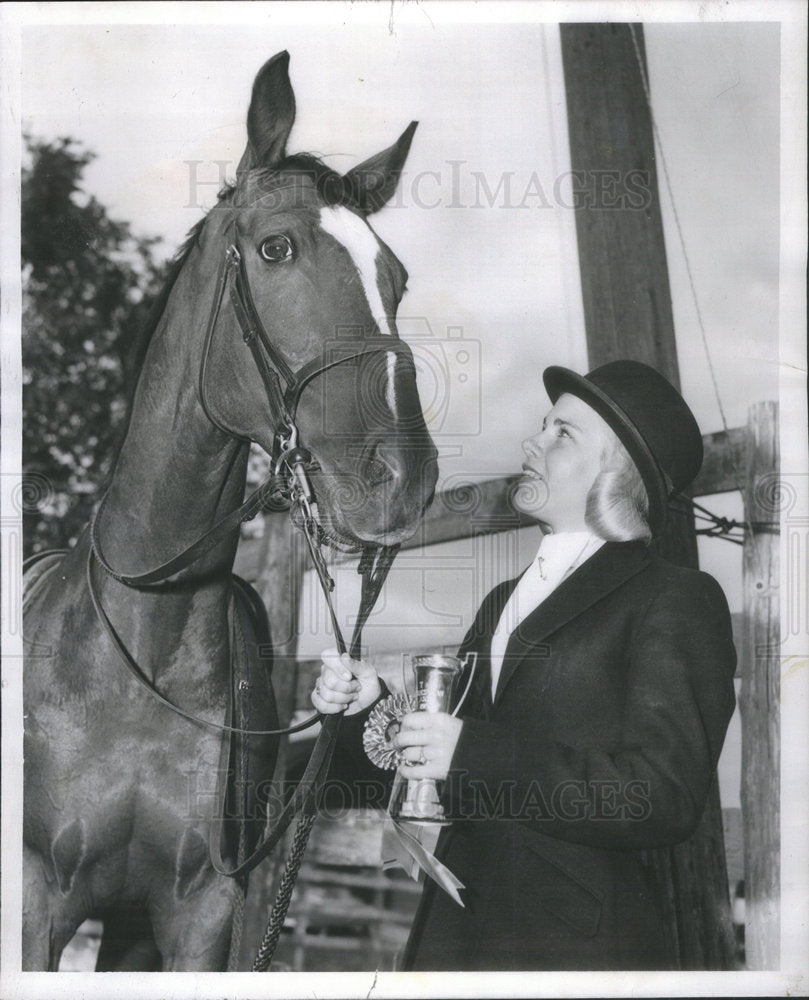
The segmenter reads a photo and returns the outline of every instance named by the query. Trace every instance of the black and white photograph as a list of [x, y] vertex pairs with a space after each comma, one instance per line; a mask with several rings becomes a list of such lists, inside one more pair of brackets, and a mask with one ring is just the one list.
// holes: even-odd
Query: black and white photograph
[[104, 998], [807, 995], [809, 970], [809, 487], [806, 319], [806, 8], [799, 2], [475, 2], [471, 0], [2, 3], [0, 298], [2, 329], [2, 997]]

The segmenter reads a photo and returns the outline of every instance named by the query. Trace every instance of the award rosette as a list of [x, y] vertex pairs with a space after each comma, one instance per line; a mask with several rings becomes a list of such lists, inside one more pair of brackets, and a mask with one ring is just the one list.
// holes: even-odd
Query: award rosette
[[402, 763], [402, 753], [391, 744], [392, 738], [398, 730], [403, 716], [412, 710], [409, 698], [405, 695], [393, 694], [382, 700], [375, 706], [366, 722], [363, 733], [363, 747], [367, 756], [377, 767], [392, 771]]

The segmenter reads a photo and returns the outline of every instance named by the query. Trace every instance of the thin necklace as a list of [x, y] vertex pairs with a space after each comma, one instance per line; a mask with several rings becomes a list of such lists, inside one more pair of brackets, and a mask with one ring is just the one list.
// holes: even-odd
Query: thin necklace
[[[562, 578], [563, 579], [573, 571], [577, 566], [582, 555], [587, 547], [591, 544], [593, 536], [592, 535], [587, 538], [575, 557], [569, 565]], [[543, 568], [544, 559], [542, 555], [538, 555], [539, 571], [541, 580], [547, 582], [547, 577]]]

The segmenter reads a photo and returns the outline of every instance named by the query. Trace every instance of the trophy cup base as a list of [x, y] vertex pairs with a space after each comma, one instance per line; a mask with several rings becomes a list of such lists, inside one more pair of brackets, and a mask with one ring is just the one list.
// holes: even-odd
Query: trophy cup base
[[420, 816], [416, 814], [408, 814], [400, 812], [397, 819], [404, 822], [416, 822], [422, 824], [439, 827], [445, 827], [451, 825], [450, 821], [444, 818], [438, 818], [431, 816]]
[[395, 812], [395, 817], [402, 820], [439, 825], [450, 825], [439, 798], [436, 782], [432, 779], [409, 779], [406, 783], [404, 796]]

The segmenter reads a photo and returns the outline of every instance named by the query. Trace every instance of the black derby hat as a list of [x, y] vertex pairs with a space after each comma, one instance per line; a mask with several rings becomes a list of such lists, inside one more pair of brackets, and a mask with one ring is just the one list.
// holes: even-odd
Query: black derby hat
[[650, 528], [656, 535], [664, 524], [669, 496], [686, 488], [698, 474], [703, 460], [702, 436], [693, 414], [677, 390], [657, 371], [641, 362], [620, 360], [608, 363], [583, 376], [562, 367], [552, 366], [545, 370], [543, 377], [548, 394], [553, 404], [562, 393], [569, 393], [581, 399], [594, 409], [614, 431], [633, 459], [645, 484], [649, 499]]

